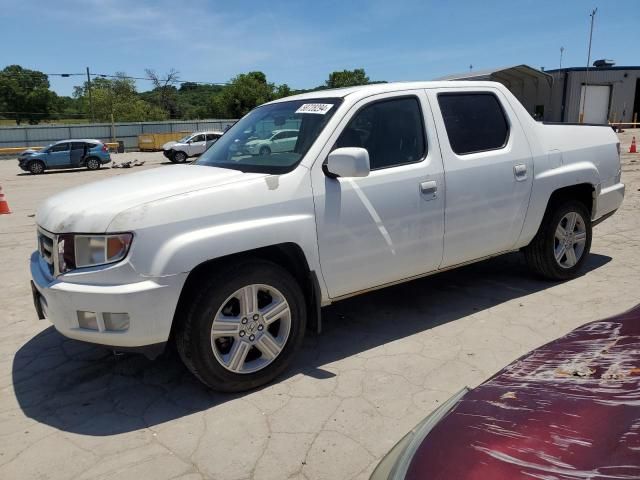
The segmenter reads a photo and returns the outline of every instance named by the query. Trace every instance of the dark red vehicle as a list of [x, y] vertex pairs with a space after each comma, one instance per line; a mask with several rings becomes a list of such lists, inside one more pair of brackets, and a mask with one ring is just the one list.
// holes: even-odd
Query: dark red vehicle
[[465, 389], [440, 407], [399, 442], [377, 467], [371, 478], [377, 480], [507, 480], [520, 479], [561, 480], [640, 479], [640, 305], [626, 313], [579, 327], [568, 334], [525, 355], [473, 390]]

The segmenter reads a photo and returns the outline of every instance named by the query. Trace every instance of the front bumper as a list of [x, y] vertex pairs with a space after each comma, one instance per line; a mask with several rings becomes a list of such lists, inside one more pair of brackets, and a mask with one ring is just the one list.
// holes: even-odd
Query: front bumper
[[163, 150], [163, 155], [168, 159], [172, 159], [173, 157], [172, 151], [170, 150]]
[[593, 210], [592, 220], [596, 221], [597, 220], [616, 211], [621, 205], [624, 199], [625, 185], [621, 183], [616, 183], [614, 185], [600, 189], [596, 198], [595, 207]]
[[[37, 251], [31, 255], [30, 264], [36, 309], [52, 322], [56, 329], [64, 336], [77, 340], [119, 348], [127, 349], [164, 343], [168, 340], [178, 299], [187, 274], [182, 274], [165, 277], [144, 277], [137, 274], [127, 262], [112, 267], [88, 269], [86, 273], [75, 273], [70, 281], [63, 280], [68, 274], [53, 278], [49, 272], [48, 265]], [[105, 313], [128, 314], [129, 324], [127, 330], [109, 331], [105, 324]], [[95, 312], [97, 321], [97, 329], [80, 328], [78, 311]], [[127, 283], [121, 281], [122, 277], [127, 277]]]

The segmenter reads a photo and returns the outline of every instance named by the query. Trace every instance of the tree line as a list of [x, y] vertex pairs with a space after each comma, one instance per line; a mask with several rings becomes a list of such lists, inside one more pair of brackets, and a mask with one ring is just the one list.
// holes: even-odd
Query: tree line
[[153, 89], [142, 92], [137, 91], [135, 80], [121, 71], [108, 78], [97, 76], [74, 87], [72, 96], [60, 96], [50, 89], [49, 79], [45, 73], [24, 68], [18, 65], [9, 65], [0, 71], [0, 119], [15, 121], [18, 125], [25, 123], [33, 124], [60, 119], [78, 119], [97, 122], [150, 121], [173, 119], [239, 118], [256, 106], [266, 102], [294, 94], [330, 88], [335, 88], [375, 83], [371, 82], [364, 69], [333, 71], [323, 85], [307, 90], [293, 90], [286, 84], [277, 85], [268, 81], [264, 72], [254, 71], [237, 75], [225, 85], [219, 85], [180, 81], [180, 73], [174, 69], [161, 76], [151, 69], [144, 70], [148, 78], [152, 83]]

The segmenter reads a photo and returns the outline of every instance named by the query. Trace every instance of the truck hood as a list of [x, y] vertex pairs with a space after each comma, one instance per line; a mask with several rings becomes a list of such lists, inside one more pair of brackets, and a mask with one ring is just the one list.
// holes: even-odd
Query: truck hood
[[124, 210], [172, 196], [204, 189], [214, 188], [231, 183], [249, 181], [267, 175], [255, 173], [244, 173], [240, 171], [199, 165], [177, 165], [152, 169], [118, 176], [70, 189], [49, 198], [38, 208], [36, 215], [36, 223], [44, 229], [54, 233], [104, 233], [114, 217]]

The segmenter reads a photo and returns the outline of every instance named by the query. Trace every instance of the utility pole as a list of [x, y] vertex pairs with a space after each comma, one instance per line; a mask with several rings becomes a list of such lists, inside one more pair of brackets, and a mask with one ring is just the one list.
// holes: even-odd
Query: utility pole
[[92, 99], [91, 81], [89, 67], [86, 67], [87, 78], [88, 92], [90, 106], [91, 120], [93, 122], [95, 122], [94, 111]]
[[565, 49], [562, 45], [560, 48], [560, 55], [559, 68], [562, 68], [563, 53]]
[[583, 93], [582, 110], [579, 116], [579, 122], [583, 124], [586, 107], [588, 83], [589, 76], [590, 62], [592, 39], [594, 24], [595, 16], [597, 12], [597, 7], [590, 14], [591, 19], [589, 40], [588, 49], [588, 56], [586, 68], [584, 88]]

